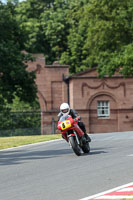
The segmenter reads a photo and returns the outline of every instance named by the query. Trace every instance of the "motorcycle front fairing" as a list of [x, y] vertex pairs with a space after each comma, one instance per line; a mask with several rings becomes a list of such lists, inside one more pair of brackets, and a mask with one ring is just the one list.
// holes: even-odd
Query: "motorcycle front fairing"
[[66, 141], [68, 142], [68, 136], [66, 135], [68, 135], [70, 131], [68, 130], [71, 130], [74, 122], [74, 119], [69, 115], [65, 116], [62, 116], [59, 121], [58, 124], [58, 129], [61, 130], [61, 133]]
[[73, 126], [74, 120], [70, 115], [66, 115], [68, 116], [62, 116], [59, 121], [58, 124], [58, 129], [60, 129], [62, 131], [67, 131], [67, 129], [71, 128]]
[[63, 116], [61, 117], [59, 122], [58, 123], [58, 129], [60, 129], [62, 134], [67, 141], [68, 143], [68, 137], [71, 136], [69, 135], [74, 136], [73, 130], [75, 130], [78, 134], [79, 137], [81, 137], [85, 134], [84, 133], [80, 128], [77, 123], [77, 121], [73, 119], [70, 115], [66, 115], [68, 116]]

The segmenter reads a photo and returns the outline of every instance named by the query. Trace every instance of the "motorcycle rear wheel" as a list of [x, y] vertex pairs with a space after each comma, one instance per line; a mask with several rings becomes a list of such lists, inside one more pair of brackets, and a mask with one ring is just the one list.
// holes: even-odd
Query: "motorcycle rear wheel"
[[89, 153], [90, 151], [90, 146], [88, 142], [86, 143], [82, 146], [82, 151], [85, 153]]
[[69, 136], [69, 141], [75, 154], [78, 156], [82, 155], [81, 154], [81, 150], [79, 144], [77, 142], [76, 137], [72, 136], [70, 138]]

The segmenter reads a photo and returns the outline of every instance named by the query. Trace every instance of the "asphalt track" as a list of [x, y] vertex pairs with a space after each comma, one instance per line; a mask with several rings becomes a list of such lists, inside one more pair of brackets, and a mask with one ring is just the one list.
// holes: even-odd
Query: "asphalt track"
[[133, 182], [133, 132], [124, 132], [122, 133], [98, 134], [92, 135], [91, 150], [90, 154], [84, 154], [79, 157], [74, 154], [65, 141], [60, 140], [49, 143], [44, 143], [7, 150], [0, 151], [0, 200], [71, 200], [78, 200], [110, 189], [116, 187]]

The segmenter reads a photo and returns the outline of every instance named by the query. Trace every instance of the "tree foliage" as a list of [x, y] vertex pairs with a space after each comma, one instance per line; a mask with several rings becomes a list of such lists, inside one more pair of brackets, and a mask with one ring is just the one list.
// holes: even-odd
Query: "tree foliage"
[[58, 60], [62, 63], [70, 65], [70, 72], [73, 73], [84, 70], [89, 67], [97, 67], [100, 76], [107, 74], [111, 76], [117, 70], [125, 76], [133, 75], [132, 71], [132, 57], [133, 23], [133, 4], [132, 0], [121, 0], [119, 1], [115, 0], [109, 1], [111, 0], [63, 0], [43, 1], [28, 0], [25, 2], [21, 2], [17, 8], [17, 18], [20, 24], [20, 26], [25, 28], [27, 32], [27, 40], [25, 44], [26, 49], [31, 52], [42, 52], [44, 53], [48, 63]]
[[58, 59], [59, 60], [63, 51], [67, 48], [67, 43], [66, 39], [68, 34], [68, 22], [66, 19], [66, 15], [68, 7], [68, 5], [67, 1], [62, 0], [58, 0], [54, 1], [54, 0], [45, 1], [39, 0], [40, 1], [33, 0], [29, 0], [21, 3], [17, 6], [16, 10], [17, 14], [17, 19], [20, 24], [20, 26], [26, 30], [27, 35], [27, 39], [25, 43], [25, 49], [29, 52], [35, 53], [38, 52], [44, 53], [45, 56], [48, 64]]
[[100, 76], [107, 74], [112, 77], [116, 70], [121, 73], [126, 77], [133, 76], [132, 62], [133, 48], [133, 1], [131, 0], [91, 0], [49, 0], [45, 1], [41, 0], [28, 0], [21, 2], [15, 4], [15, 15], [16, 19], [19, 24], [19, 30], [24, 31], [23, 38], [20, 42], [21, 46], [23, 46], [26, 51], [33, 53], [44, 53], [48, 64], [56, 60], [57, 60], [61, 63], [70, 65], [70, 72], [73, 73], [83, 70], [87, 68], [97, 67]]
[[9, 2], [5, 5], [4, 6], [1, 2], [0, 5], [0, 103], [2, 106], [5, 102], [12, 103], [13, 100], [15, 96], [17, 96], [22, 100], [29, 102], [31, 102], [35, 99], [36, 95], [36, 87], [34, 82], [35, 76], [34, 72], [29, 72], [25, 69], [27, 68], [26, 62], [30, 59], [30, 56], [23, 53], [22, 54], [22, 50], [24, 47], [24, 31], [20, 28], [18, 23], [16, 20], [15, 4]]
[[[75, 64], [76, 72], [84, 69], [88, 67], [98, 67], [98, 71], [102, 77], [105, 73], [110, 75], [114, 74], [115, 70], [123, 67], [124, 70], [120, 70], [125, 76], [126, 74], [122, 72], [126, 72], [127, 66], [131, 69], [132, 68], [132, 64], [128, 62], [125, 68], [125, 60], [123, 60], [123, 55], [128, 58], [129, 54], [126, 54], [126, 48], [128, 48], [128, 53], [130, 49], [130, 57], [132, 54], [132, 47], [131, 49], [133, 38], [133, 31], [132, 27], [133, 21], [133, 4], [131, 0], [127, 1], [128, 0], [123, 0], [119, 1], [115, 0], [111, 1], [107, 0], [101, 0], [99, 1], [95, 0], [91, 0], [86, 4], [81, 7], [76, 12], [72, 17], [73, 21], [73, 25], [68, 36], [68, 47], [67, 51], [63, 52], [62, 56], [63, 62], [67, 61], [72, 67], [73, 65], [72, 72]], [[130, 48], [128, 46], [130, 44]], [[74, 13], [73, 11], [70, 12]]]

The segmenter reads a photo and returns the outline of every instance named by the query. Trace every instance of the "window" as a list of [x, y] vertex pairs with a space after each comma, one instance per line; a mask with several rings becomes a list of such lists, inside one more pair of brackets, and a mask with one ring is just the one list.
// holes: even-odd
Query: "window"
[[109, 101], [98, 101], [97, 104], [97, 116], [100, 117], [109, 117], [110, 113], [109, 106]]

